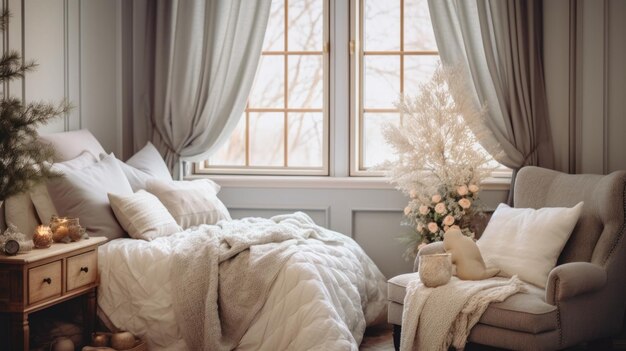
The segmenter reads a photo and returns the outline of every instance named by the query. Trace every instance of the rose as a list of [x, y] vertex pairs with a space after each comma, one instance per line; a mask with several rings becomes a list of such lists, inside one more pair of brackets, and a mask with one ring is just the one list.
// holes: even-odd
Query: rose
[[439, 228], [437, 224], [438, 223], [433, 222], [429, 222], [431, 223], [428, 223], [428, 229], [431, 233], [435, 233], [438, 232]]
[[442, 214], [446, 213], [446, 207], [444, 203], [440, 202], [435, 207], [435, 211], [440, 214]]
[[460, 185], [462, 186], [457, 187], [457, 192], [460, 196], [464, 196], [468, 194], [468, 187], [464, 185]]
[[419, 208], [419, 212], [421, 215], [425, 215], [428, 214], [429, 210], [429, 207], [425, 205], [421, 205]]
[[455, 222], [455, 218], [451, 215], [447, 215], [443, 220], [443, 222], [442, 223], [447, 226], [451, 226]]
[[404, 209], [404, 213], [407, 217], [412, 211], [412, 210], [410, 206], [406, 206]]
[[437, 194], [433, 195], [431, 199], [433, 203], [438, 203], [440, 202], [442, 198], [441, 199], [441, 195]]
[[449, 230], [449, 226], [445, 225], [444, 225], [443, 229], [445, 233], [446, 232]]
[[469, 199], [463, 198], [458, 201], [458, 204], [464, 209], [469, 209], [467, 208], [471, 207], [471, 201]]
[[477, 193], [479, 191], [479, 187], [477, 185], [473, 184], [469, 185], [469, 191], [471, 191], [473, 193]]
[[416, 198], [418, 194], [416, 190], [412, 189], [413, 190], [410, 190], [409, 194], [410, 198], [414, 199]]

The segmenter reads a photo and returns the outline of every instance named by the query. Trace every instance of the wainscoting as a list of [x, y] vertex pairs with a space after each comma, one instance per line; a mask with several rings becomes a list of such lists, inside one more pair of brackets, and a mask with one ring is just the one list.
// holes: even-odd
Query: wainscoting
[[65, 131], [87, 128], [97, 137], [106, 150], [121, 153], [121, 67], [121, 33], [119, 0], [3, 0], [0, 4], [11, 11], [9, 26], [2, 36], [2, 51], [18, 50], [27, 62], [36, 61], [37, 68], [25, 77], [0, 87], [2, 94], [21, 98], [25, 102], [45, 101], [55, 103], [68, 100], [74, 107], [69, 113], [40, 128], [40, 132], [45, 133]]

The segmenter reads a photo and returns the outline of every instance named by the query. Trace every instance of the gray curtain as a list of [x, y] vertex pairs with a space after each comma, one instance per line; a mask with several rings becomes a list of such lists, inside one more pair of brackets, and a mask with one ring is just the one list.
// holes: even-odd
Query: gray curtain
[[133, 80], [133, 136], [135, 149], [142, 147], [150, 139], [162, 153], [174, 176], [180, 176], [179, 167], [181, 161], [196, 161], [205, 159], [214, 152], [228, 139], [244, 110], [258, 64], [272, 0], [247, 1], [243, 0], [144, 0], [135, 2], [132, 6]]
[[534, 165], [551, 168], [555, 165], [548, 119], [542, 62], [542, 1], [536, 0], [428, 0], [436, 40], [443, 65], [460, 66], [467, 76], [467, 90], [474, 95], [476, 106], [487, 104], [487, 117], [483, 127], [489, 133], [480, 133], [480, 142], [499, 162], [515, 171], [525, 165]]

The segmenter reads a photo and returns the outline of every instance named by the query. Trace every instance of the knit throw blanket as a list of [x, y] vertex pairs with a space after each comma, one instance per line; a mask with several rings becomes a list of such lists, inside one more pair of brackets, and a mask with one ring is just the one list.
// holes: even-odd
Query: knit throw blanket
[[450, 283], [434, 288], [429, 288], [423, 285], [419, 278], [410, 282], [407, 286], [403, 309], [401, 343], [400, 351], [417, 350], [421, 351], [438, 350], [446, 351], [451, 346], [457, 349], [464, 348], [471, 329], [478, 321], [490, 303], [503, 301], [510, 296], [518, 292], [526, 291], [524, 283], [514, 276], [508, 280], [496, 278], [478, 281], [464, 281], [452, 276]]
[[254, 218], [246, 218], [241, 220], [221, 221], [215, 226], [201, 226], [195, 231], [189, 233], [189, 239], [174, 249], [173, 264], [171, 269], [173, 292], [173, 307], [182, 334], [190, 350], [231, 350], [236, 347], [257, 314], [264, 305], [273, 281], [289, 257], [295, 253], [298, 245], [306, 245], [309, 239], [332, 242], [325, 229], [315, 225], [312, 219], [302, 212], [290, 215], [276, 216], [270, 219]]

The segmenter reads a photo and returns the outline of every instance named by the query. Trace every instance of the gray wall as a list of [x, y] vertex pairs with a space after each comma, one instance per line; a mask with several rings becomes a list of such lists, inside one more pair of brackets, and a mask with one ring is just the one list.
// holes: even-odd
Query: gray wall
[[5, 93], [20, 97], [29, 102], [43, 100], [53, 102], [68, 99], [75, 107], [69, 114], [41, 128], [41, 133], [65, 131], [86, 128], [91, 130], [107, 150], [113, 151], [119, 154], [121, 150], [120, 134], [121, 124], [119, 79], [120, 81], [120, 28], [119, 13], [120, 0], [10, 0], [5, 2], [9, 7], [12, 15], [8, 29], [3, 38], [3, 48], [19, 50], [27, 61], [33, 59], [39, 64], [35, 71], [26, 75], [25, 79], [12, 82], [7, 88]]
[[620, 169], [626, 169], [626, 67], [626, 1], [618, 0], [544, 0], [544, 55], [546, 83], [552, 132], [555, 143], [557, 166], [560, 170], [576, 173], [606, 173]]

